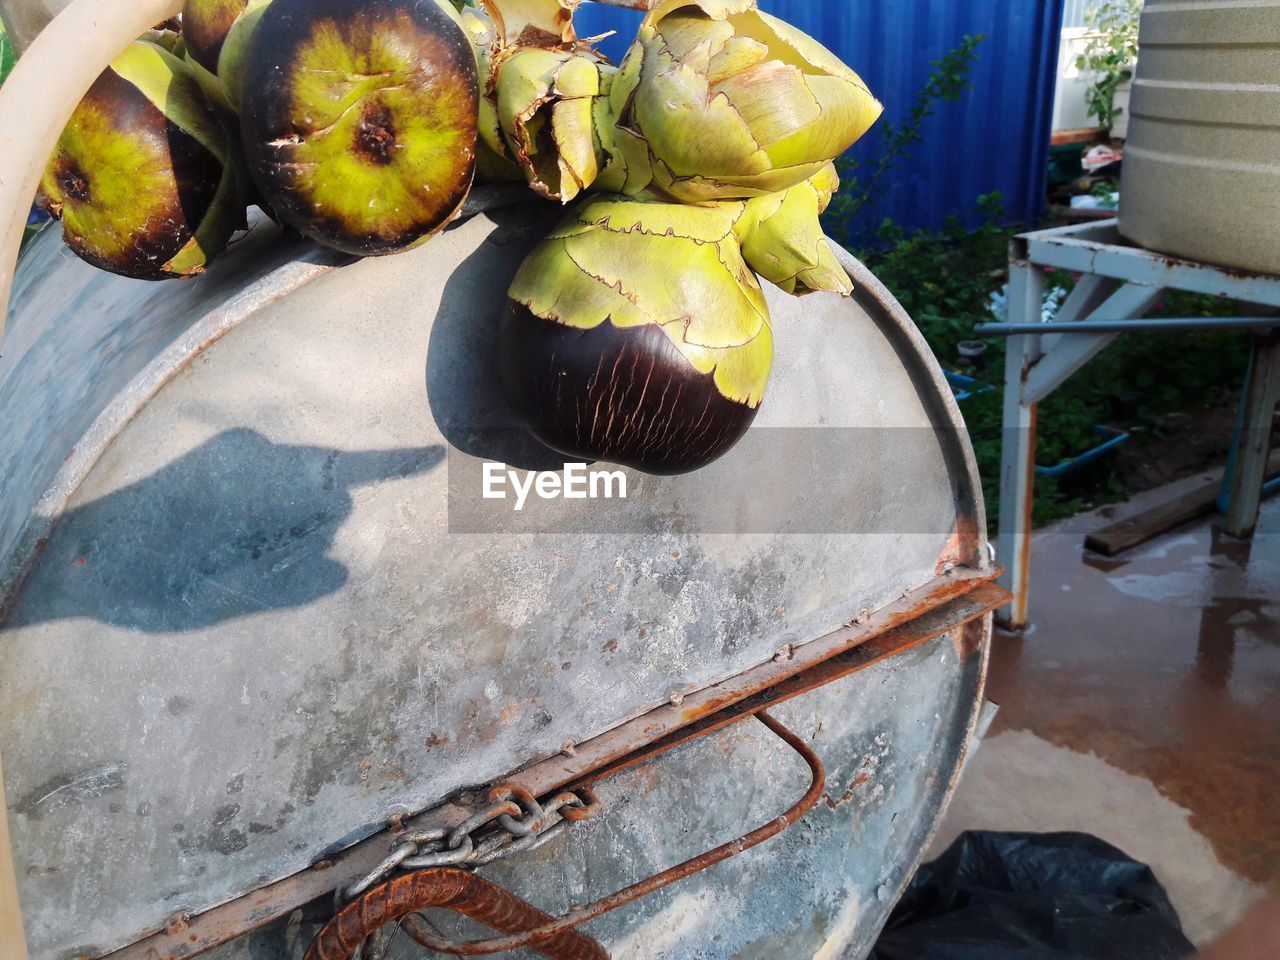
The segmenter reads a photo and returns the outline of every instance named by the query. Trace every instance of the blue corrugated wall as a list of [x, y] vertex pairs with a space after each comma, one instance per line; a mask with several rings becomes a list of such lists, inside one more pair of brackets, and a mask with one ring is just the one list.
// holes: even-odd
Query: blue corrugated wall
[[[1010, 222], [1032, 222], [1043, 212], [1060, 29], [1065, 0], [760, 0], [762, 8], [792, 22], [830, 48], [863, 77], [896, 123], [903, 117], [927, 81], [935, 61], [959, 45], [965, 35], [985, 34], [972, 70], [973, 89], [958, 103], [939, 103], [937, 114], [927, 124], [923, 143], [914, 147], [884, 184], [881, 198], [859, 214], [858, 228], [871, 232], [885, 217], [911, 228], [939, 226], [951, 215], [973, 224], [976, 199], [985, 192], [1000, 191]], [[619, 35], [601, 44], [616, 63], [640, 20], [636, 13], [588, 3], [578, 11], [579, 34], [586, 36], [617, 28]], [[855, 156], [867, 160], [883, 147], [883, 136], [875, 128], [854, 150]]]

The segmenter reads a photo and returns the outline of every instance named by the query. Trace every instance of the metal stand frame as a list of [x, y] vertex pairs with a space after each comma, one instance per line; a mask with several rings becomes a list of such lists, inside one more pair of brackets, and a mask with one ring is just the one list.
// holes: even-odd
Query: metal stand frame
[[[1117, 322], [1139, 319], [1156, 304], [1166, 290], [1176, 289], [1280, 309], [1280, 277], [1237, 271], [1170, 257], [1123, 243], [1115, 219], [1019, 235], [1010, 246], [1009, 324], [1040, 323], [1046, 282], [1043, 268], [1060, 268], [1082, 276], [1060, 310], [1055, 323], [1081, 324], [1079, 333], [1019, 334], [1009, 337], [1006, 366], [997, 554], [1005, 569], [1001, 581], [1013, 594], [1013, 603], [1000, 612], [1000, 622], [1017, 630], [1028, 623], [1031, 518], [1035, 472], [1037, 405], [1118, 337]], [[1280, 338], [1258, 334], [1249, 383], [1226, 487], [1230, 494], [1228, 532], [1247, 537], [1256, 525], [1267, 457], [1272, 413], [1280, 399]], [[1090, 322], [1107, 323], [1109, 330], [1088, 330]]]

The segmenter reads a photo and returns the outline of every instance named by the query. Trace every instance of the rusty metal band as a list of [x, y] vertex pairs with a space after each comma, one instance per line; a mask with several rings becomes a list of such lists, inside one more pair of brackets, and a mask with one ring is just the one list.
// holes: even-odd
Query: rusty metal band
[[[325, 927], [308, 948], [303, 960], [347, 960], [370, 935], [385, 926], [423, 909], [434, 908], [449, 909], [505, 933], [514, 933], [540, 927], [554, 918], [511, 893], [475, 874], [454, 868], [436, 867], [403, 874], [362, 895], [346, 907]], [[610, 960], [602, 944], [577, 931], [567, 930], [537, 938], [539, 942], [529, 944], [532, 949], [553, 960]]]
[[[591, 783], [704, 734], [924, 644], [1009, 603], [1009, 593], [993, 582], [1000, 569], [958, 567], [917, 592], [839, 630], [795, 649], [791, 660], [764, 664], [734, 678], [686, 697], [680, 705], [667, 704], [577, 747], [574, 757], [557, 756], [527, 769], [511, 778], [537, 795], [543, 796], [572, 783]], [[163, 930], [104, 956], [100, 960], [187, 960], [276, 920], [300, 906], [355, 882], [386, 856], [386, 834], [364, 840], [303, 871], [203, 913], [183, 919], [180, 930]], [[451, 830], [474, 812], [471, 808], [447, 803], [404, 824], [406, 830], [435, 826]]]
[[501, 937], [469, 942], [452, 941], [431, 931], [414, 913], [428, 906], [444, 906], [461, 910], [453, 901], [440, 903], [435, 884], [425, 884], [422, 890], [423, 900], [417, 899], [403, 876], [378, 887], [349, 904], [323, 929], [303, 960], [345, 960], [364, 939], [386, 923], [401, 920], [404, 931], [420, 945], [447, 955], [464, 956], [494, 954], [531, 946], [548, 956], [570, 960], [583, 954], [551, 951], [574, 928], [733, 857], [781, 833], [814, 808], [825, 790], [825, 770], [820, 757], [798, 736], [763, 710], [753, 716], [801, 757], [810, 771], [810, 784], [803, 796], [784, 813], [741, 837], [721, 845], [590, 904], [576, 908], [559, 918], [545, 917], [544, 923]]

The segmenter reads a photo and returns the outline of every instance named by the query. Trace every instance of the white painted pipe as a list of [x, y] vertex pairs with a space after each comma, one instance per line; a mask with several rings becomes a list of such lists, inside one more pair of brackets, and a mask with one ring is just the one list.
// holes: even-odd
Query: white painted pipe
[[[156, 24], [179, 13], [183, 0], [73, 0], [32, 42], [0, 90], [0, 354], [16, 263], [28, 215], [43, 169], [75, 107], [99, 75], [131, 41]], [[5, 806], [0, 804], [0, 956], [8, 960], [28, 960]], [[0, 799], [3, 795], [3, 771], [0, 767]]]

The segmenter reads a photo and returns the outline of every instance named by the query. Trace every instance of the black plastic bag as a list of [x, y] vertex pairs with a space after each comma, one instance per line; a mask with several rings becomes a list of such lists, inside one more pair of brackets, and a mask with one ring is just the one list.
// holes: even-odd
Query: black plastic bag
[[1151, 869], [1097, 838], [1082, 833], [1000, 833], [975, 831], [962, 834], [942, 856], [920, 868], [889, 920], [868, 960], [1171, 960], [1191, 956], [1196, 950], [1183, 934], [1175, 909]]

